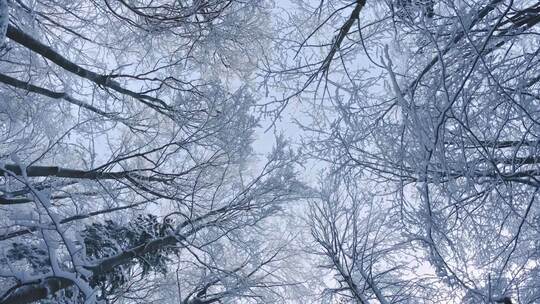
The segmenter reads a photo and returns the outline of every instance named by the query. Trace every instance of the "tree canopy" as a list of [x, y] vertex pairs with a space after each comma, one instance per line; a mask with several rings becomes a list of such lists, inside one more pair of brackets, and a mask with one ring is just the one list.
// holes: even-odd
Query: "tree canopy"
[[274, 1], [270, 0], [0, 0], [0, 303], [360, 303], [537, 303], [540, 298], [540, 3], [532, 0], [317, 0]]

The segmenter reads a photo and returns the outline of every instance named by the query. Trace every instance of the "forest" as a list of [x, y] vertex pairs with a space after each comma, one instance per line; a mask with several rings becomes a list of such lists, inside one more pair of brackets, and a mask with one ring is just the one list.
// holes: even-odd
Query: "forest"
[[106, 303], [137, 304], [531, 304], [540, 302], [540, 2], [533, 0], [0, 0], [0, 304]]

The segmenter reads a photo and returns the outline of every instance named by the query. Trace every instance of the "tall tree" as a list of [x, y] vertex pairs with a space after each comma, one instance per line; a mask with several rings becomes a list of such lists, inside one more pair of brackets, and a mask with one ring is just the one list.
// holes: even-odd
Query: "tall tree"
[[[246, 79], [254, 67], [254, 59], [265, 44], [267, 5], [258, 1], [17, 1], [9, 1], [9, 22], [0, 56], [0, 137], [1, 207], [0, 303], [27, 303], [39, 300], [57, 302], [133, 301], [143, 303], [160, 300], [178, 303], [212, 303], [225, 301], [264, 302], [282, 301], [286, 295], [281, 289], [294, 282], [287, 277], [284, 246], [292, 236], [285, 234], [270, 234], [273, 228], [266, 219], [280, 212], [281, 204], [301, 195], [302, 187], [297, 180], [294, 165], [296, 156], [281, 142], [259, 171], [250, 167], [256, 163], [251, 147], [258, 122], [254, 112], [255, 96]], [[174, 290], [165, 300], [161, 286]]]
[[[305, 132], [306, 151], [312, 159], [329, 163], [330, 174], [363, 181], [358, 188], [392, 202], [387, 210], [399, 218], [402, 239], [413, 246], [412, 254], [429, 265], [441, 284], [455, 291], [457, 299], [467, 294], [469, 299], [474, 296], [476, 303], [515, 298], [522, 303], [534, 303], [538, 297], [538, 241], [539, 137], [538, 94], [540, 86], [538, 35], [540, 5], [535, 1], [390, 1], [302, 1], [301, 7], [283, 21], [291, 32], [289, 39], [276, 41], [283, 49], [280, 60], [267, 65], [268, 77], [277, 87], [285, 81], [284, 96], [273, 101], [279, 114], [291, 102], [299, 99], [313, 106], [298, 122]], [[354, 242], [358, 236], [341, 231], [348, 239], [340, 243]], [[317, 223], [332, 231], [331, 219]], [[430, 303], [440, 301], [436, 296], [443, 293], [434, 291]], [[367, 298], [373, 290], [366, 288], [363, 296]]]

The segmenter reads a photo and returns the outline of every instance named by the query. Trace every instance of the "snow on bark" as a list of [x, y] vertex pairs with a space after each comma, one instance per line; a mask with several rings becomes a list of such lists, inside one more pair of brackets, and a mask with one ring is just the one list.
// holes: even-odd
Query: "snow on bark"
[[6, 0], [0, 0], [0, 45], [3, 45], [6, 35], [7, 29], [9, 22], [9, 10], [8, 1]]

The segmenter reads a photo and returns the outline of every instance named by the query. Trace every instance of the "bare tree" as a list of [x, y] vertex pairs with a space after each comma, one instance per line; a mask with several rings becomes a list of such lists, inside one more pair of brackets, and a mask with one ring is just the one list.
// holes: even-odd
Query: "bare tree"
[[[540, 99], [539, 42], [540, 4], [532, 0], [405, 0], [253, 1], [221, 0], [187, 1], [155, 0], [105, 1], [0, 0], [0, 303], [56, 302], [184, 303], [287, 303], [320, 301], [326, 303], [536, 303], [540, 297], [539, 264]], [[299, 132], [299, 153], [292, 150], [281, 135], [265, 163], [257, 158], [252, 146], [260, 123], [267, 118], [279, 134], [279, 120], [292, 114]], [[321, 169], [321, 182], [309, 188], [299, 181], [298, 164], [305, 165], [305, 179], [314, 180], [312, 168]]]
[[[385, 193], [399, 219], [403, 238], [413, 246], [411, 254], [428, 263], [445, 288], [453, 289], [458, 300], [467, 293], [486, 303], [507, 298], [519, 299], [519, 303], [534, 303], [537, 299], [538, 244], [535, 240], [538, 235], [538, 123], [539, 55], [538, 40], [539, 6], [536, 1], [495, 1], [388, 1], [382, 2], [344, 1], [304, 2], [303, 9], [289, 18], [291, 39], [276, 41], [284, 47], [282, 57], [297, 59], [268, 64], [268, 76], [278, 87], [285, 79], [290, 86], [281, 88], [287, 93], [283, 99], [276, 98], [279, 111], [292, 100], [300, 99], [313, 105], [306, 113], [310, 121], [299, 119], [298, 123], [306, 133], [307, 154], [315, 160], [327, 162], [334, 172], [363, 181], [368, 193]], [[365, 289], [363, 296], [369, 297], [371, 290]], [[349, 243], [359, 236], [349, 235]], [[328, 219], [324, 227], [331, 228]]]
[[[236, 300], [255, 303], [285, 301], [285, 289], [296, 282], [286, 277], [288, 251], [283, 249], [292, 236], [271, 234], [272, 226], [268, 219], [281, 212], [281, 204], [302, 196], [303, 188], [296, 178], [296, 157], [281, 140], [260, 171], [250, 167], [256, 162], [251, 146], [258, 122], [254, 110], [256, 96], [247, 78], [255, 66], [255, 60], [265, 44], [267, 5], [257, 1], [32, 1], [9, 1], [9, 22], [0, 56], [0, 137], [0, 216], [1, 220], [0, 243], [0, 303], [126, 301], [141, 302], [210, 303]], [[175, 293], [164, 299], [159, 286], [174, 286]]]

